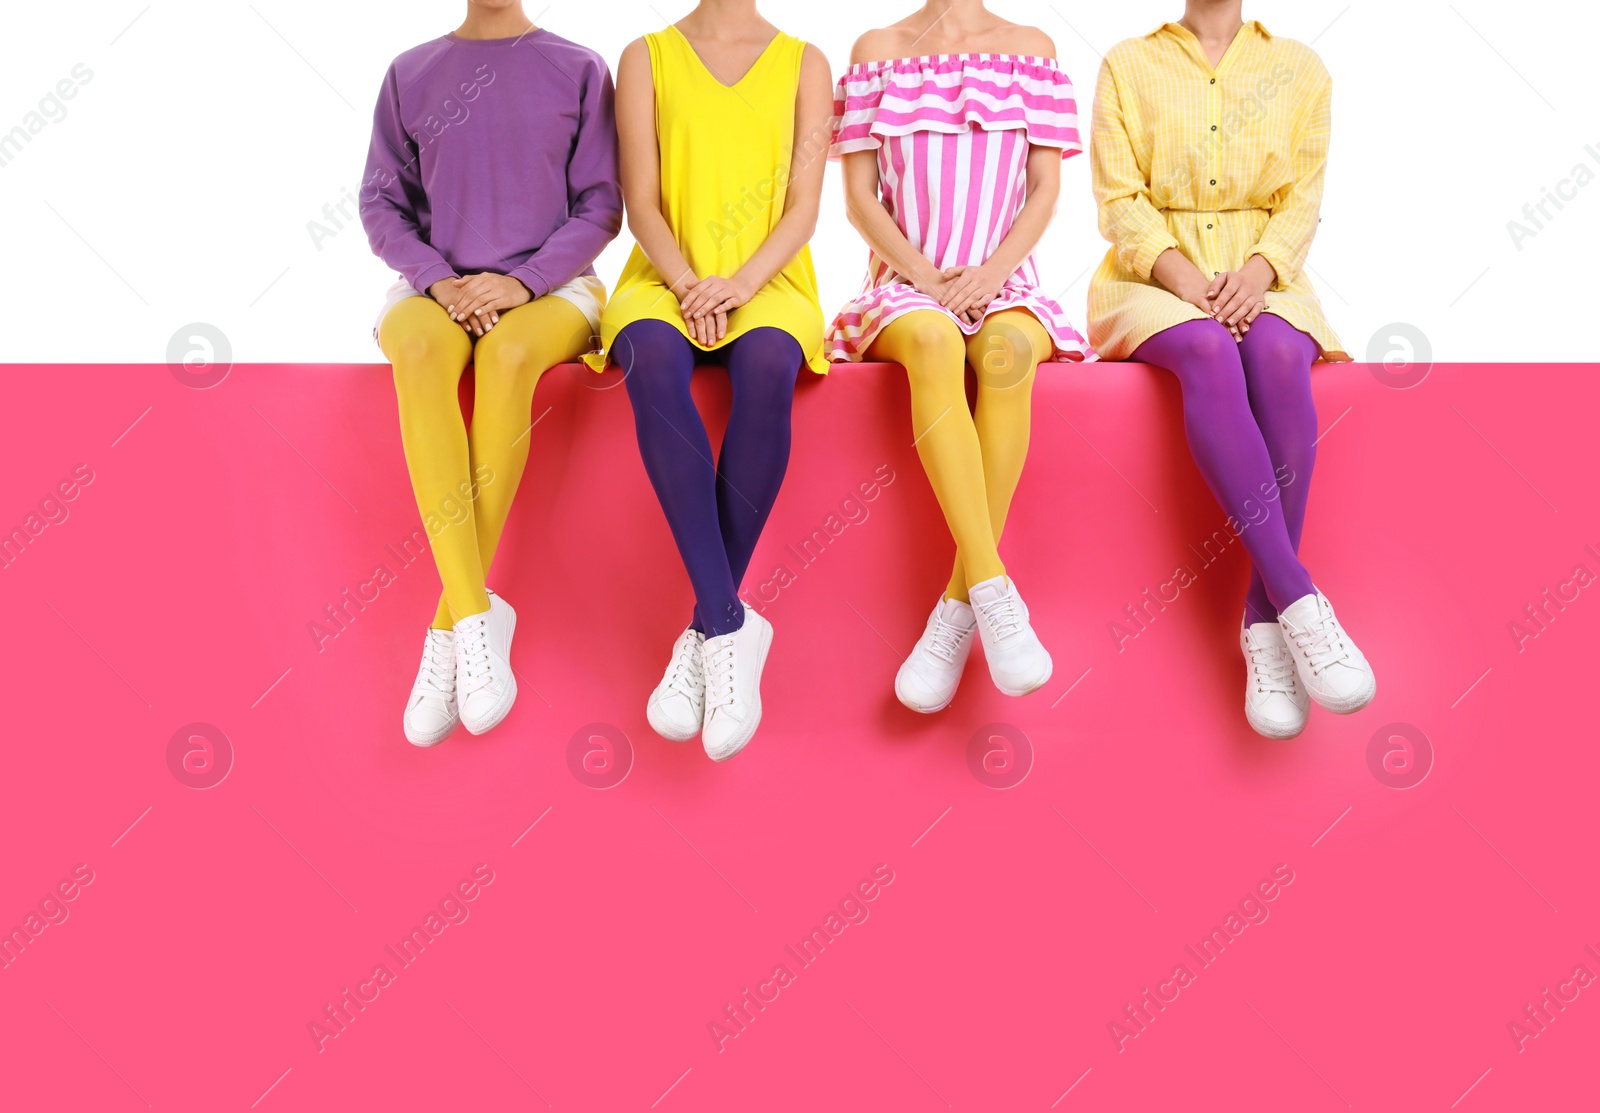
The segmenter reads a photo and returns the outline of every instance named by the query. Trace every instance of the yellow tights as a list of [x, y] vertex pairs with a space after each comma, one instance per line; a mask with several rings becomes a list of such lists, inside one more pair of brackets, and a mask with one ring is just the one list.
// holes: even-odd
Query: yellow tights
[[[992, 314], [975, 335], [967, 338], [948, 316], [933, 310], [914, 311], [894, 320], [877, 335], [869, 358], [900, 363], [907, 369], [911, 392], [913, 429], [919, 456], [956, 543], [957, 554], [945, 597], [966, 601], [968, 587], [1006, 573], [997, 546], [1026, 457], [1031, 427], [1031, 394], [1038, 363], [1053, 355], [1053, 343], [1041, 323], [1027, 310], [1011, 309]], [[969, 363], [977, 376], [977, 402], [969, 412], [965, 384]]]
[[[487, 611], [486, 578], [529, 456], [532, 398], [539, 379], [551, 366], [574, 359], [591, 347], [591, 328], [583, 313], [569, 301], [548, 295], [499, 314], [499, 324], [475, 342], [433, 299], [419, 296], [400, 301], [384, 317], [378, 334], [381, 348], [393, 365], [404, 451], [417, 502], [444, 588], [432, 625], [448, 630], [461, 618]], [[469, 362], [475, 365], [475, 395], [470, 432], [463, 420], [458, 400], [459, 380]]]

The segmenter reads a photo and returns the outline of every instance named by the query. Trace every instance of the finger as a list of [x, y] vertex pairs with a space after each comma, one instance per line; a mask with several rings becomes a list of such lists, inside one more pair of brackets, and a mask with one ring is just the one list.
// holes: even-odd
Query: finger
[[1205, 295], [1207, 299], [1215, 299], [1230, 275], [1225, 272], [1215, 276], [1210, 284], [1209, 284]]
[[1247, 297], [1241, 290], [1225, 288], [1213, 303], [1213, 316], [1219, 321], [1227, 324], [1229, 315], [1236, 309], [1245, 303]]
[[1249, 312], [1254, 302], [1253, 298], [1249, 294], [1242, 292], [1234, 300], [1228, 310], [1230, 321], [1235, 324], [1244, 319]]
[[727, 330], [727, 313], [718, 311], [715, 315], [716, 339], [719, 342], [725, 338]]
[[479, 287], [465, 287], [456, 298], [452, 310], [458, 320], [464, 319], [483, 305], [486, 299], [485, 292]]

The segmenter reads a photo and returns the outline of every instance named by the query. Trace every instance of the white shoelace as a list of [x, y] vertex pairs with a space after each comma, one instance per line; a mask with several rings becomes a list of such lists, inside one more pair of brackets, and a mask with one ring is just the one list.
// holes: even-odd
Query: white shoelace
[[1250, 651], [1251, 665], [1257, 691], [1263, 694], [1272, 693], [1295, 694], [1297, 687], [1297, 676], [1293, 660], [1289, 653], [1286, 645], [1275, 644], [1266, 646], [1252, 645]]
[[982, 612], [993, 628], [997, 641], [1003, 641], [1021, 631], [1024, 627], [1026, 620], [1022, 611], [1020, 598], [1013, 593], [1005, 595], [981, 608]]
[[735, 698], [734, 637], [716, 639], [718, 644], [712, 649], [711, 639], [707, 639], [704, 665], [706, 673], [706, 713], [717, 707], [732, 707]]
[[685, 635], [680, 638], [670, 675], [665, 683], [668, 690], [685, 696], [692, 700], [699, 698], [705, 683], [705, 678], [700, 639]]
[[972, 631], [954, 625], [945, 621], [941, 615], [936, 618], [928, 650], [934, 656], [948, 664], [954, 664], [957, 653], [963, 640]]
[[471, 621], [465, 628], [457, 627], [456, 636], [458, 668], [463, 675], [458, 678], [458, 690], [463, 693], [470, 693], [487, 685], [492, 680], [489, 669], [490, 646], [489, 648], [487, 620]]
[[1350, 658], [1349, 649], [1332, 615], [1320, 615], [1314, 622], [1294, 632], [1293, 637], [1297, 648], [1311, 667], [1314, 675], [1319, 675], [1328, 668]]
[[417, 683], [432, 694], [448, 698], [452, 693], [454, 685], [454, 645], [444, 646], [439, 639], [429, 634], [425, 640], [425, 652]]

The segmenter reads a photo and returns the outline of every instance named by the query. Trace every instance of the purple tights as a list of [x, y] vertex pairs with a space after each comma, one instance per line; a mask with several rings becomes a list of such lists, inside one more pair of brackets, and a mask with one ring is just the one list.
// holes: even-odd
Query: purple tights
[[1235, 342], [1225, 327], [1212, 320], [1193, 320], [1165, 330], [1145, 341], [1129, 358], [1171, 370], [1181, 383], [1186, 434], [1195, 462], [1220, 505], [1237, 527], [1254, 567], [1246, 604], [1248, 622], [1274, 622], [1280, 609], [1314, 590], [1311, 577], [1297, 557], [1315, 454], [1317, 422], [1308, 373], [1319, 352], [1315, 341], [1274, 314], [1261, 314], [1241, 342]]
[[[792, 399], [803, 355], [799, 342], [782, 330], [763, 326], [704, 356], [671, 323], [643, 319], [625, 327], [613, 344], [614, 359], [625, 371], [641, 456], [691, 581], [696, 600], [693, 627], [711, 638], [740, 629], [745, 615], [737, 591], [784, 478], [790, 453]], [[691, 396], [690, 383], [697, 359], [723, 362], [732, 384], [732, 406], [716, 467], [707, 432]]]

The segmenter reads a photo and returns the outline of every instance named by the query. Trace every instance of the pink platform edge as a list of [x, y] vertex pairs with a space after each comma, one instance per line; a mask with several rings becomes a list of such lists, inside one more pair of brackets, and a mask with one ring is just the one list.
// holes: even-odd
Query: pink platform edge
[[[439, 586], [430, 562], [405, 553], [417, 525], [385, 366], [241, 365], [206, 390], [159, 366], [5, 366], [1, 527], [43, 525], [0, 566], [9, 608], [2, 929], [17, 928], [0, 971], [1, 1108], [20, 1110], [1066, 1110], [1575, 1110], [1596, 1108], [1600, 1006], [1593, 684], [1600, 605], [1600, 502], [1590, 447], [1600, 394], [1596, 366], [1439, 365], [1407, 390], [1369, 364], [1316, 369], [1322, 435], [1303, 556], [1379, 673], [1376, 704], [1277, 744], [1248, 731], [1236, 639], [1247, 565], [1186, 454], [1174, 382], [1148, 367], [1046, 366], [1036, 390], [1031, 456], [1001, 549], [1056, 663], [1048, 688], [1020, 701], [998, 695], [977, 655], [950, 710], [921, 718], [895, 703], [891, 682], [946, 578], [953, 550], [912, 446], [905, 386], [893, 368], [839, 366], [825, 383], [802, 379], [789, 477], [745, 587], [776, 629], [757, 740], [725, 767], [650, 733], [643, 704], [690, 609], [690, 592], [638, 458], [620, 375], [557, 367], [537, 390], [530, 466], [491, 584], [517, 607], [518, 704], [500, 729], [422, 752], [405, 743], [398, 723]], [[727, 411], [726, 380], [705, 374], [696, 385], [715, 429]]]

